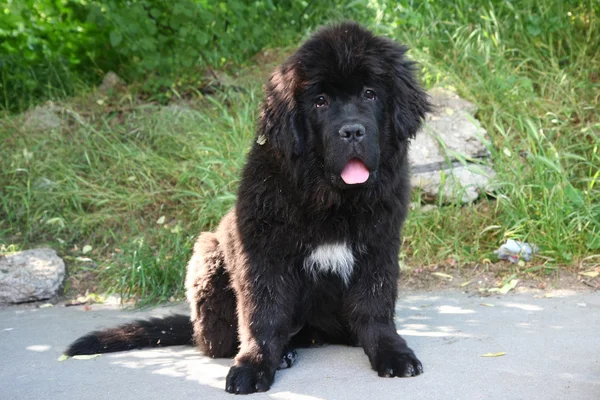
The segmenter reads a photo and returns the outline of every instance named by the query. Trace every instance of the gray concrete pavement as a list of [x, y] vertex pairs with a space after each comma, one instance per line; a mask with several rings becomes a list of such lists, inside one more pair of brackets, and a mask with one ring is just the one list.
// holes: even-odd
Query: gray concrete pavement
[[[254, 398], [291, 399], [560, 399], [600, 399], [600, 293], [574, 293], [548, 298], [537, 298], [532, 294], [511, 294], [500, 297], [479, 298], [455, 292], [405, 294], [399, 301], [397, 307], [397, 327], [423, 362], [426, 374], [413, 378], [378, 378], [361, 349], [336, 346], [299, 350], [298, 362], [292, 369], [279, 372], [270, 392], [250, 396]], [[178, 347], [108, 354], [92, 360], [56, 361], [68, 343], [88, 331], [146, 315], [162, 315], [187, 309], [180, 305], [143, 312], [122, 311], [106, 306], [94, 306], [87, 312], [81, 307], [54, 307], [41, 309], [11, 307], [0, 310], [0, 399], [78, 400], [83, 399], [205, 399], [232, 398], [224, 390], [224, 379], [231, 361], [205, 358], [192, 348]], [[481, 354], [507, 352], [503, 357], [483, 358]]]

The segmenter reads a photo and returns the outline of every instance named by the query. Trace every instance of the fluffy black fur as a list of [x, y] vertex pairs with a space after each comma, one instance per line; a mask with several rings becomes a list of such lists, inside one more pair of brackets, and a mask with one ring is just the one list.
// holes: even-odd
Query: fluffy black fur
[[[410, 138], [414, 137], [430, 107], [426, 95], [415, 79], [413, 63], [405, 58], [406, 48], [385, 38], [376, 36], [353, 23], [345, 23], [320, 30], [271, 75], [257, 130], [257, 140], [250, 150], [242, 176], [235, 208], [224, 217], [216, 231], [200, 235], [188, 266], [186, 284], [195, 344], [208, 355], [214, 357], [236, 357], [226, 380], [226, 391], [233, 393], [248, 393], [268, 390], [289, 346], [330, 342], [362, 346], [374, 369], [381, 376], [413, 376], [422, 373], [421, 363], [397, 332], [394, 323], [394, 307], [397, 296], [398, 260], [400, 233], [407, 211], [410, 193], [407, 153]], [[354, 264], [346, 280], [340, 274], [306, 269], [305, 261], [318, 246], [331, 243], [344, 244], [351, 252]], [[83, 337], [70, 348], [70, 354], [93, 347], [95, 353], [107, 346], [105, 338], [120, 339], [118, 335], [104, 331]], [[361, 184], [346, 184], [340, 174], [351, 159], [358, 160], [370, 170], [368, 180]], [[131, 347], [166, 343], [160, 336], [134, 334], [129, 341]], [[121, 333], [133, 327], [155, 328], [159, 323], [154, 319], [145, 327], [142, 322], [116, 329]], [[189, 327], [182, 327], [183, 334], [178, 345], [191, 338]], [[126, 349], [130, 347], [114, 343], [105, 348]]]
[[157, 347], [192, 344], [192, 325], [188, 316], [182, 315], [173, 315], [165, 318], [152, 318], [148, 320], [138, 320], [118, 327], [90, 333], [80, 338], [71, 344], [64, 353], [69, 356], [116, 352], [148, 347]]

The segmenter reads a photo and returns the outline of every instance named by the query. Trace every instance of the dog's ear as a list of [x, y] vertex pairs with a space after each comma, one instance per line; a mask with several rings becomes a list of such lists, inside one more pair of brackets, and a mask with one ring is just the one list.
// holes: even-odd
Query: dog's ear
[[432, 107], [427, 94], [417, 81], [416, 74], [416, 63], [405, 58], [408, 48], [394, 43], [389, 59], [392, 67], [391, 73], [392, 77], [393, 86], [390, 102], [393, 129], [398, 139], [403, 140], [414, 138], [421, 126], [427, 112], [431, 111]]
[[303, 121], [300, 114], [295, 96], [298, 88], [298, 80], [296, 72], [291, 64], [287, 63], [275, 70], [265, 88], [266, 99], [262, 106], [262, 110], [259, 121], [259, 140], [265, 140], [273, 149], [289, 158], [301, 155], [304, 144], [304, 134]]

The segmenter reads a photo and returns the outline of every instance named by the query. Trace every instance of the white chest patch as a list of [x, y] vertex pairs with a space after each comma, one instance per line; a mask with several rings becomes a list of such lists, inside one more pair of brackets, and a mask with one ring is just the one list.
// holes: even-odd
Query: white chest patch
[[334, 243], [321, 245], [315, 248], [305, 260], [304, 265], [305, 270], [315, 278], [322, 272], [329, 272], [339, 275], [343, 282], [347, 285], [352, 274], [354, 265], [354, 257], [351, 248], [344, 243]]

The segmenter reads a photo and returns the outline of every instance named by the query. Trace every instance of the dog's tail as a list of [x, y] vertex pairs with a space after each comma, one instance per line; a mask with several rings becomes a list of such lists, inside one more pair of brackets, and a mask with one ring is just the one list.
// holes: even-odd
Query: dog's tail
[[147, 320], [139, 320], [106, 330], [95, 331], [81, 337], [71, 344], [64, 353], [68, 356], [86, 355], [115, 352], [148, 347], [160, 347], [192, 344], [193, 332], [193, 327], [189, 316], [177, 314], [162, 318], [151, 318]]

